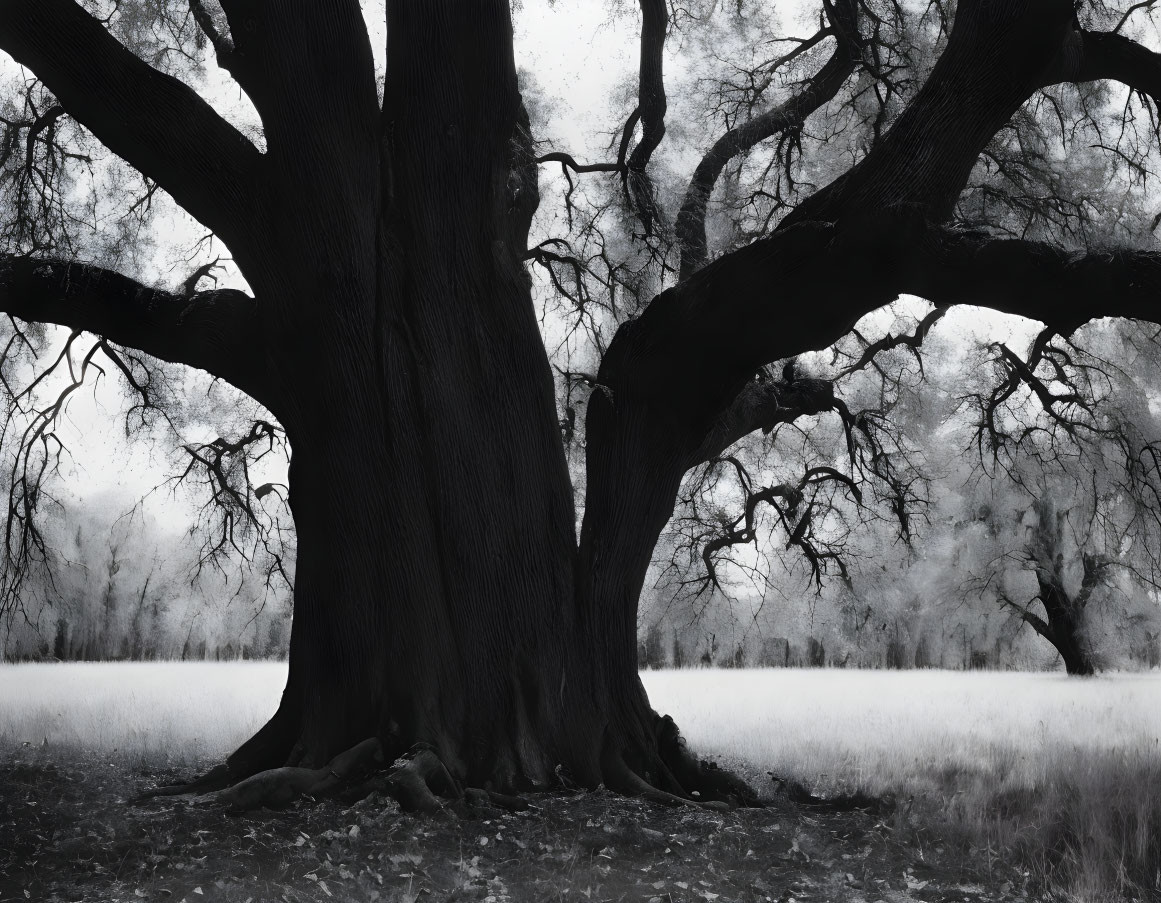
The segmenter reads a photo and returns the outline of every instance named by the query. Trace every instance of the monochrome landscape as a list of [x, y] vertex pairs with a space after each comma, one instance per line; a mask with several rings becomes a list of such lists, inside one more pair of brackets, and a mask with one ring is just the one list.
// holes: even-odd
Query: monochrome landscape
[[0, 0], [0, 489], [6, 501], [0, 561], [0, 901], [779, 901], [1161, 901], [1161, 4], [1148, 0]]

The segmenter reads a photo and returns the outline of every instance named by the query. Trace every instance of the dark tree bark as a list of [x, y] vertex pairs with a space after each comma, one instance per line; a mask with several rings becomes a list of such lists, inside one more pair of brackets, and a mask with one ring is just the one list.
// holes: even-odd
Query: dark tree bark
[[[499, 0], [389, 0], [386, 97], [379, 109], [370, 50], [355, 0], [221, 0], [232, 36], [210, 36], [263, 118], [268, 150], [262, 155], [185, 87], [130, 55], [72, 0], [9, 0], [0, 7], [0, 47], [37, 73], [77, 119], [226, 241], [254, 292], [167, 296], [102, 271], [11, 259], [0, 265], [0, 309], [22, 317], [89, 329], [122, 343], [221, 375], [262, 401], [284, 424], [293, 449], [289, 486], [299, 548], [288, 682], [277, 714], [210, 781], [225, 785], [283, 765], [315, 771], [370, 736], [380, 739], [387, 762], [411, 749], [416, 773], [433, 786], [471, 785], [505, 791], [568, 779], [666, 799], [726, 797], [741, 790], [684, 754], [672, 723], [653, 712], [637, 674], [636, 607], [655, 541], [670, 516], [681, 475], [749, 431], [834, 404], [826, 385], [755, 387], [751, 378], [758, 366], [834, 341], [864, 313], [909, 291], [942, 303], [972, 302], [1070, 325], [1104, 313], [1157, 318], [1158, 260], [1146, 254], [1075, 260], [1044, 246], [962, 233], [942, 226], [983, 144], [1039, 86], [1082, 73], [1059, 62], [1076, 30], [1067, 0], [962, 0], [947, 51], [910, 109], [868, 158], [797, 211], [775, 234], [690, 274], [619, 331], [602, 363], [587, 419], [587, 498], [579, 539], [550, 373], [523, 264], [538, 193], [532, 138], [517, 86], [508, 4]], [[649, 57], [641, 65], [643, 137], [627, 168], [640, 177], [664, 129], [659, 50], [663, 3], [644, 3]], [[853, 66], [849, 44], [841, 52], [786, 120], [806, 115]]]
[[1043, 608], [1046, 617], [1041, 618], [1024, 606], [1013, 606], [1020, 612], [1022, 619], [1059, 652], [1069, 675], [1089, 676], [1095, 673], [1095, 664], [1085, 632], [1084, 614], [1092, 593], [1106, 577], [1111, 562], [1103, 556], [1082, 553], [1082, 581], [1074, 594], [1067, 589], [1065, 578], [1065, 512], [1057, 511], [1051, 498], [1034, 499], [1033, 506], [1037, 519], [1027, 551], [1028, 560], [1033, 566], [1038, 588], [1037, 598]]
[[1059, 652], [1067, 673], [1076, 676], [1092, 676], [1095, 672], [1095, 667], [1084, 636], [1082, 622], [1083, 606], [1078, 605], [1067, 593], [1060, 582], [1052, 576], [1042, 575], [1038, 572], [1039, 598], [1048, 620], [1024, 618], [1030, 625]]

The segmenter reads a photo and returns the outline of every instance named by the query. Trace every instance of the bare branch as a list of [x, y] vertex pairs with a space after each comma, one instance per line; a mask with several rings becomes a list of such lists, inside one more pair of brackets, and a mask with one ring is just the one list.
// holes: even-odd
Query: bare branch
[[665, 0], [640, 0], [642, 15], [638, 100], [638, 105], [625, 129], [620, 160], [624, 160], [624, 145], [638, 121], [642, 129], [641, 138], [628, 157], [623, 174], [624, 189], [638, 216], [648, 237], [654, 234], [660, 213], [656, 205], [653, 186], [646, 170], [651, 157], [663, 139], [665, 132], [665, 116], [667, 105], [663, 75], [663, 57], [668, 18], [668, 13]]
[[268, 515], [260, 502], [273, 493], [282, 505], [288, 504], [287, 486], [269, 483], [254, 487], [251, 477], [253, 468], [266, 457], [280, 452], [288, 458], [285, 431], [278, 424], [263, 420], [253, 420], [248, 430], [235, 438], [219, 437], [209, 442], [189, 444], [183, 447], [189, 458], [185, 471], [168, 482], [176, 485], [197, 480], [206, 489], [206, 500], [201, 509], [196, 529], [203, 537], [197, 566], [198, 570], [208, 567], [222, 570], [224, 561], [231, 558], [253, 565], [260, 560], [265, 570], [264, 576], [268, 589], [274, 579], [292, 587], [286, 555], [289, 538], [279, 520]]
[[[814, 38], [819, 39], [834, 34], [836, 45], [834, 51], [822, 68], [788, 99], [763, 113], [729, 130], [718, 139], [698, 164], [687, 188], [677, 220], [676, 231], [681, 253], [680, 278], [686, 278], [706, 262], [708, 251], [705, 226], [707, 206], [715, 184], [728, 162], [774, 135], [800, 128], [809, 116], [834, 97], [856, 68], [859, 60], [858, 5], [848, 0], [841, 0], [832, 10], [832, 26], [819, 32]], [[813, 41], [806, 41], [803, 46], [813, 46]]]
[[1016, 611], [1024, 622], [1028, 624], [1040, 635], [1055, 645], [1055, 633], [1049, 624], [1028, 608], [1018, 604], [1005, 594], [1001, 593], [999, 597], [1002, 606], [1009, 607]]
[[1065, 80], [1081, 82], [1108, 79], [1116, 80], [1152, 98], [1155, 103], [1161, 103], [1161, 55], [1136, 42], [1116, 32], [1102, 32], [1080, 31], [1081, 51], [1078, 68], [1065, 74]]
[[191, 296], [150, 288], [112, 271], [88, 264], [0, 256], [0, 311], [31, 321], [57, 324], [98, 334], [115, 343], [137, 349], [164, 360], [200, 368], [222, 378], [265, 403], [270, 393], [256, 356], [260, 343], [253, 299], [238, 290], [225, 289], [198, 293]]
[[910, 265], [899, 261], [902, 272], [900, 291], [914, 293], [940, 304], [975, 304], [1045, 322], [1061, 335], [1070, 336], [1083, 322], [1107, 316], [1156, 321], [1161, 320], [1161, 255], [1151, 251], [1100, 251], [1077, 255], [1047, 243], [1012, 239], [1003, 239], [950, 229], [924, 228], [922, 238], [912, 233], [924, 246], [910, 256]]
[[840, 379], [865, 368], [872, 363], [879, 354], [900, 347], [906, 347], [911, 351], [919, 365], [921, 373], [923, 365], [919, 350], [931, 329], [946, 314], [946, 308], [936, 307], [921, 319], [912, 333], [902, 333], [896, 336], [889, 333], [882, 338], [866, 345], [860, 358], [841, 370], [835, 379]]
[[219, 63], [225, 69], [230, 70], [235, 50], [231, 36], [220, 31], [210, 11], [202, 0], [188, 0], [190, 10], [199, 28], [210, 42], [214, 49]]
[[716, 458], [726, 449], [747, 435], [760, 429], [768, 433], [778, 424], [792, 421], [800, 417], [814, 415], [834, 408], [835, 399], [833, 385], [830, 381], [809, 378], [786, 380], [757, 379], [750, 382], [715, 422], [702, 444], [692, 455], [691, 465]]
[[776, 484], [754, 489], [746, 469], [733, 457], [708, 461], [709, 470], [723, 464], [727, 465], [738, 475], [738, 485], [743, 497], [742, 512], [733, 519], [721, 514], [719, 524], [706, 524], [687, 540], [689, 552], [700, 544], [700, 557], [703, 573], [684, 582], [695, 585], [695, 595], [699, 595], [711, 588], [727, 593], [719, 574], [719, 567], [723, 562], [722, 553], [742, 545], [757, 545], [760, 537], [759, 510], [764, 505], [773, 511], [775, 524], [786, 536], [785, 549], [796, 548], [809, 565], [811, 581], [821, 589], [823, 579], [833, 565], [844, 581], [850, 581], [844, 554], [844, 536], [817, 526], [828, 513], [836, 510], [836, 492], [858, 505], [862, 505], [862, 493], [853, 479], [829, 466], [807, 467], [797, 482]]
[[560, 163], [563, 168], [569, 168], [578, 173], [597, 172], [620, 172], [624, 170], [624, 165], [616, 163], [578, 164], [570, 154], [563, 152], [550, 152], [539, 157], [534, 161], [538, 164], [551, 163]]
[[1124, 26], [1135, 12], [1142, 9], [1150, 9], [1158, 0], [1142, 0], [1131, 5], [1125, 12], [1112, 30], [1114, 34], [1119, 33]]
[[259, 207], [254, 196], [262, 157], [250, 142], [224, 120], [188, 86], [146, 64], [115, 40], [98, 21], [71, 0], [10, 0], [0, 6], [0, 48], [37, 74], [55, 95], [65, 110], [117, 155], [168, 191], [183, 208], [213, 231], [239, 254], [252, 253], [254, 217]]

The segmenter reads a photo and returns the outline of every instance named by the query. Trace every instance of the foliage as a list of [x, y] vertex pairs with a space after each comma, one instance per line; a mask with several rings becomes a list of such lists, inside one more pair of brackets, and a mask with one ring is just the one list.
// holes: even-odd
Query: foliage
[[290, 612], [286, 598], [265, 585], [259, 572], [221, 570], [203, 574], [204, 560], [187, 532], [165, 526], [147, 506], [131, 506], [123, 495], [107, 493], [69, 503], [63, 515], [48, 522], [46, 544], [55, 558], [50, 576], [37, 585], [27, 584], [23, 615], [6, 633], [3, 656], [9, 660], [32, 659], [64, 661], [139, 660], [172, 659], [186, 660], [284, 657], [286, 650]]

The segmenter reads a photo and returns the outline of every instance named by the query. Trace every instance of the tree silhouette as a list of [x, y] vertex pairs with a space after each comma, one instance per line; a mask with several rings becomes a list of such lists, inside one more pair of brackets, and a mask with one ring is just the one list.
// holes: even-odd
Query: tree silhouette
[[[1160, 320], [1161, 260], [1152, 250], [1080, 250], [1048, 212], [1030, 229], [1013, 229], [1019, 195], [976, 173], [982, 159], [1016, 183], [1003, 142], [1043, 123], [1029, 109], [1060, 85], [1115, 81], [1131, 90], [1129, 112], [1155, 111], [1161, 92], [1161, 57], [1123, 34], [1118, 12], [1052, 0], [973, 0], [933, 5], [917, 19], [892, 1], [823, 0], [819, 31], [763, 68], [798, 73], [780, 102], [768, 106], [765, 89], [722, 94], [727, 127], [697, 166], [671, 228], [666, 193], [651, 164], [666, 135], [664, 44], [668, 29], [696, 27], [689, 11], [643, 0], [638, 98], [607, 162], [579, 163], [564, 150], [539, 153], [517, 75], [508, 3], [388, 0], [385, 77], [379, 81], [360, 4], [345, 0], [82, 4], [68, 0], [9, 0], [0, 7], [0, 48], [37, 77], [5, 124], [7, 247], [0, 261], [0, 309], [20, 319], [99, 334], [117, 361], [125, 348], [204, 370], [244, 391], [274, 415], [293, 450], [288, 488], [298, 539], [289, 678], [279, 711], [203, 785], [236, 783], [236, 799], [253, 802], [287, 764], [301, 768], [278, 789], [317, 784], [324, 762], [341, 776], [376, 737], [388, 759], [413, 751], [392, 786], [412, 806], [466, 784], [505, 791], [567, 779], [670, 800], [724, 800], [745, 790], [690, 758], [670, 721], [653, 713], [637, 675], [636, 604], [658, 535], [670, 518], [683, 476], [749, 433], [818, 410], [816, 394], [795, 391], [796, 374], [759, 379], [766, 365], [835, 343], [865, 314], [909, 292], [941, 305], [977, 304], [1039, 320], [1065, 336], [1095, 316]], [[564, 240], [528, 244], [539, 201], [538, 166], [614, 180], [652, 278], [637, 278], [633, 313], [602, 346], [584, 416], [584, 509], [579, 528], [563, 435], [577, 418], [557, 411], [553, 373], [535, 313], [527, 261], [553, 269], [559, 289], [584, 303], [591, 262]], [[93, 138], [144, 177], [140, 205], [161, 189], [227, 247], [249, 288], [198, 289], [201, 272], [178, 292], [153, 288], [73, 252], [64, 223], [74, 169]], [[259, 112], [262, 133], [247, 137], [168, 69], [181, 50], [206, 45]], [[763, 184], [748, 196], [736, 171], [723, 193], [757, 205], [715, 257], [707, 226], [714, 186], [733, 161], [769, 140], [777, 146]], [[820, 141], [809, 128], [826, 107], [821, 124], [852, 117], [860, 124], [847, 142]], [[770, 497], [788, 505], [823, 474], [809, 474]], [[1097, 101], [1051, 111], [1069, 119], [1106, 115]], [[151, 56], [139, 43], [151, 16], [166, 40]], [[822, 168], [801, 161], [807, 150], [831, 157]], [[610, 257], [602, 273], [627, 279]]]

